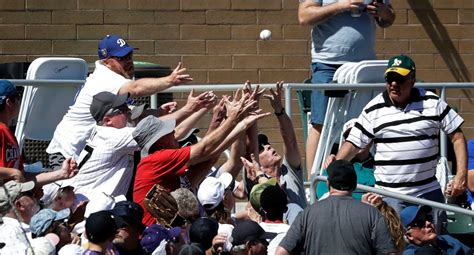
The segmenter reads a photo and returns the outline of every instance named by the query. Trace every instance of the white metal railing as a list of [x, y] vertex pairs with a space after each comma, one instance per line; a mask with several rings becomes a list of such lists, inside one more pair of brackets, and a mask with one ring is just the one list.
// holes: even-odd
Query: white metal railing
[[[285, 88], [285, 109], [291, 120], [292, 117], [292, 90], [296, 89], [305, 90], [319, 89], [322, 90], [354, 90], [384, 88], [386, 83], [369, 83], [347, 84], [333, 84], [329, 83], [319, 84], [295, 83], [287, 83], [282, 86]], [[357, 188], [368, 191], [392, 197], [412, 203], [429, 205], [433, 207], [449, 211], [465, 214], [470, 216], [474, 216], [474, 211], [467, 210], [457, 207], [431, 201], [425, 199], [417, 198], [362, 185], [358, 185]], [[199, 91], [205, 91], [209, 90], [216, 91], [234, 91], [243, 87], [243, 84], [217, 84], [215, 85], [203, 84], [197, 85], [182, 85], [173, 87], [163, 91], [160, 93], [188, 92], [192, 89]], [[33, 85], [38, 86], [53, 86], [64, 87], [68, 84], [77, 86], [84, 84], [85, 80], [30, 80], [10, 79], [10, 81], [16, 85], [29, 86]], [[453, 82], [446, 82], [442, 83], [416, 83], [415, 85], [419, 87], [428, 88], [441, 89], [441, 97], [444, 101], [446, 94], [446, 89], [467, 89], [474, 88], [474, 83], [470, 82], [459, 83]], [[325, 176], [312, 176], [310, 183], [310, 188], [311, 196], [314, 202], [315, 194], [314, 183], [317, 181], [326, 181]], [[446, 139], [441, 139], [441, 153], [445, 152], [446, 148]], [[274, 88], [275, 84], [260, 84], [260, 88]], [[151, 97], [151, 106], [156, 108], [156, 94]]]

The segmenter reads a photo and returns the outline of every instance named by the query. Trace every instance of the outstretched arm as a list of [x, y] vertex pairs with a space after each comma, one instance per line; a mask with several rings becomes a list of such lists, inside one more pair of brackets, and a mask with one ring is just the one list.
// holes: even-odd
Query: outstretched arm
[[336, 160], [344, 159], [349, 161], [353, 159], [359, 150], [360, 149], [350, 142], [346, 141], [345, 141], [338, 152], [336, 156]]
[[280, 129], [280, 133], [283, 139], [284, 145], [284, 154], [287, 161], [293, 169], [298, 169], [301, 165], [301, 158], [293, 125], [289, 117], [286, 113], [282, 105], [281, 101], [281, 97], [283, 90], [283, 81], [281, 81], [276, 83], [276, 90], [270, 89], [270, 95], [264, 95], [265, 98], [269, 99], [271, 105], [278, 120]]
[[59, 180], [68, 179], [74, 177], [78, 172], [76, 161], [70, 158], [69, 158], [65, 160], [64, 161], [61, 168], [61, 169], [56, 171], [46, 172], [38, 174], [26, 174], [25, 176], [27, 181], [35, 181], [36, 184], [43, 185], [49, 184]]
[[169, 88], [173, 86], [189, 82], [194, 79], [188, 74], [186, 74], [186, 68], [183, 68], [182, 64], [180, 61], [177, 66], [170, 75], [165, 77], [155, 78], [144, 78], [129, 82], [125, 84], [120, 88], [119, 93], [120, 94], [130, 93], [131, 97], [149, 96]]

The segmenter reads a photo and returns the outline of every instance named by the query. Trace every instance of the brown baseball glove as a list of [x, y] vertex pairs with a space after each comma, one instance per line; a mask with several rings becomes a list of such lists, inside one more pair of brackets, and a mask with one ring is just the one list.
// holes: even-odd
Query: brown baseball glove
[[178, 214], [178, 208], [176, 200], [174, 199], [168, 191], [158, 184], [155, 184], [148, 192], [144, 200], [144, 205], [147, 211], [154, 217], [158, 224], [168, 227], [182, 226], [185, 222], [183, 218]]

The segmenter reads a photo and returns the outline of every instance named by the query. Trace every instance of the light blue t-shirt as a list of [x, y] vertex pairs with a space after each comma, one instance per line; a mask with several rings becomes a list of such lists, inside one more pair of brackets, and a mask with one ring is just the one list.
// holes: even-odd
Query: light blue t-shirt
[[[350, 11], [345, 11], [329, 18], [323, 22], [314, 26], [312, 30], [312, 43], [311, 47], [312, 63], [319, 62], [327, 64], [342, 64], [346, 62], [356, 62], [364, 60], [376, 59], [375, 50], [375, 20], [371, 15], [366, 12], [362, 12], [360, 17], [352, 17]], [[335, 3], [338, 0], [312, 0], [322, 6]], [[387, 4], [390, 3], [386, 0], [383, 2]]]

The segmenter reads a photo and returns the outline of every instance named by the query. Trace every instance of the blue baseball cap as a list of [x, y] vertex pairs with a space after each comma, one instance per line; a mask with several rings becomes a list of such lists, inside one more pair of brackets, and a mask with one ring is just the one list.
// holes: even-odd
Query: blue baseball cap
[[67, 208], [60, 211], [56, 211], [51, 209], [43, 209], [41, 210], [31, 218], [30, 224], [30, 228], [33, 234], [37, 236], [41, 236], [49, 227], [51, 227], [54, 222], [57, 221], [66, 219], [70, 214], [70, 210], [71, 209]]
[[100, 40], [98, 47], [98, 55], [100, 59], [103, 59], [111, 57], [123, 57], [132, 52], [135, 48], [131, 47], [124, 39], [116, 35], [106, 35], [105, 37]]
[[403, 226], [406, 228], [411, 224], [416, 217], [420, 211], [427, 213], [429, 213], [433, 210], [432, 209], [430, 206], [422, 205], [424, 206], [419, 205], [421, 206], [409, 206], [405, 208], [400, 212], [400, 216]]
[[17, 94], [16, 88], [14, 84], [7, 80], [0, 80], [0, 104], [3, 104], [4, 100], [9, 97], [14, 96]]

